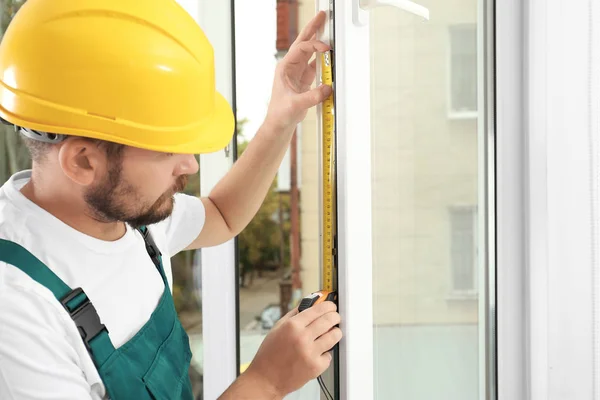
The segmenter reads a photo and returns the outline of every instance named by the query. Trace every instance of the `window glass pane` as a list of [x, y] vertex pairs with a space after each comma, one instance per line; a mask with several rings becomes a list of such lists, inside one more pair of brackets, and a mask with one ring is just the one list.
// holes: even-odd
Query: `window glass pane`
[[477, 0], [446, 1], [422, 0], [421, 4], [429, 8], [434, 19], [427, 22], [403, 11], [390, 7], [377, 8], [371, 12], [372, 102], [372, 180], [374, 331], [374, 385], [377, 399], [444, 400], [475, 400], [479, 397], [478, 282], [478, 200], [477, 59]]
[[[254, 357], [265, 336], [281, 316], [280, 297], [280, 286], [289, 267], [289, 191], [279, 191], [275, 179], [263, 203], [251, 223], [238, 235], [240, 372], [244, 371]], [[238, 159], [242, 155], [248, 144], [255, 136], [266, 114], [274, 70], [276, 63], [276, 6], [274, 1], [255, 3], [236, 0], [235, 5], [236, 85], [236, 102], [238, 122]], [[261, 15], [262, 23], [257, 25], [253, 14]]]
[[[252, 360], [265, 337], [282, 315], [297, 305], [302, 296], [318, 290], [318, 207], [315, 133], [316, 121], [313, 108], [303, 124], [299, 125], [291, 144], [263, 204], [251, 222], [238, 237], [240, 370], [244, 371]], [[243, 153], [249, 141], [253, 139], [265, 117], [271, 92], [275, 68], [300, 30], [314, 15], [314, 2], [281, 2], [273, 0], [257, 2], [235, 0], [236, 90], [238, 125], [238, 158]], [[285, 399], [318, 399], [319, 386], [314, 380]], [[260, 15], [261, 24], [256, 24], [255, 15]]]

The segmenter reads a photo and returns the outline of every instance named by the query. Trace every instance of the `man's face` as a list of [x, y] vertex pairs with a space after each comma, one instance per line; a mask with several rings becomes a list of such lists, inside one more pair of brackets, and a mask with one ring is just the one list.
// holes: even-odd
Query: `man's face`
[[122, 221], [134, 227], [160, 222], [170, 216], [173, 210], [175, 193], [183, 191], [187, 183], [188, 175], [196, 173], [198, 169], [198, 165], [193, 155], [172, 155], [131, 148], [125, 148], [122, 155], [112, 160], [107, 160], [106, 172], [98, 183], [86, 191], [85, 199], [95, 217], [104, 222]]

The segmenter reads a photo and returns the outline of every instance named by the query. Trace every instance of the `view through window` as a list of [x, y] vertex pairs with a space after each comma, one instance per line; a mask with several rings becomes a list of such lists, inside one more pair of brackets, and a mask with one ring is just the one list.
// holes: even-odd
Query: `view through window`
[[478, 162], [477, 53], [478, 0], [419, 0], [420, 4], [429, 8], [432, 18], [427, 22], [409, 13], [392, 7], [378, 8], [371, 12], [372, 156], [373, 279], [375, 388], [375, 399], [400, 398], [410, 400], [475, 400], [479, 398], [479, 323], [479, 272], [482, 266], [478, 264], [478, 175], [482, 167]]

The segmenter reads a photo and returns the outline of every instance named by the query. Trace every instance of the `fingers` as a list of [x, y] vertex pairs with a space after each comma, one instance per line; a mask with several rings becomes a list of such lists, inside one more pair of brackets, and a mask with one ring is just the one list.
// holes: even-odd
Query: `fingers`
[[339, 327], [335, 327], [320, 337], [315, 341], [315, 350], [319, 352], [319, 354], [324, 354], [322, 353], [328, 354], [329, 350], [330, 350], [341, 340], [343, 335], [341, 330]]
[[299, 42], [309, 40], [316, 35], [317, 31], [322, 27], [323, 27], [326, 20], [326, 13], [323, 11], [318, 12], [313, 18], [302, 30], [297, 37], [295, 42]]
[[305, 63], [309, 61], [312, 56], [315, 52], [325, 52], [330, 50], [332, 48], [330, 46], [321, 41], [315, 40], [306, 41], [297, 43], [291, 47], [286, 57], [289, 63]]
[[294, 317], [301, 326], [307, 327], [320, 317], [328, 313], [333, 312], [337, 310], [337, 306], [333, 302], [329, 301], [325, 301], [305, 310]]
[[320, 52], [325, 52], [330, 50], [330, 46], [321, 41], [317, 40], [310, 41], [302, 42], [297, 45], [297, 49], [303, 52], [308, 57], [306, 61], [317, 51]]
[[319, 375], [321, 375], [324, 371], [328, 369], [333, 359], [333, 355], [329, 352], [325, 352], [319, 356], [319, 361], [321, 365], [320, 371]]
[[291, 310], [278, 320], [274, 326], [274, 328], [275, 328], [286, 322], [288, 320], [298, 314], [298, 312], [299, 312], [297, 308], [294, 308]]
[[314, 320], [308, 327], [309, 331], [312, 338], [316, 339], [320, 337], [328, 332], [334, 327], [340, 323], [341, 319], [340, 314], [336, 312], [329, 312]]
[[309, 65], [309, 66], [304, 72], [301, 79], [301, 84], [304, 86], [310, 86], [314, 80], [316, 76], [316, 57]]
[[331, 95], [332, 91], [331, 86], [327, 85], [321, 85], [316, 88], [312, 89], [301, 94], [295, 99], [297, 106], [301, 109], [308, 109], [317, 105], [321, 103]]
[[292, 317], [298, 314], [298, 312], [299, 312], [297, 308], [294, 308], [287, 313], [281, 318], [280, 317], [280, 321], [284, 321], [287, 320]]

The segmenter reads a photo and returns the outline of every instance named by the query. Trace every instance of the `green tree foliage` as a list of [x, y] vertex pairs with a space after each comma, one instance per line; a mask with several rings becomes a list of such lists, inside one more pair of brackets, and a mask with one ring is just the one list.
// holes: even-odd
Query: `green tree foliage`
[[0, 23], [0, 28], [3, 35], [12, 19], [21, 6], [25, 3], [26, 0], [1, 0], [0, 3], [2, 7], [2, 13], [0, 17], [1, 18]]
[[[251, 284], [253, 274], [263, 269], [279, 268], [281, 264], [286, 269], [290, 263], [289, 243], [290, 229], [290, 207], [289, 196], [286, 192], [281, 194], [276, 191], [277, 183], [277, 178], [275, 178], [262, 205], [256, 215], [247, 227], [240, 234], [238, 239], [241, 286]], [[248, 146], [248, 141], [242, 140], [238, 145], [238, 154], [241, 156]], [[279, 212], [280, 204], [282, 208], [283, 226], [279, 222]], [[282, 264], [280, 255], [282, 244], [284, 251], [284, 258]], [[283, 244], [282, 241], [282, 227], [283, 229]]]
[[[2, 183], [8, 180], [11, 175], [21, 170], [31, 168], [31, 161], [26, 147], [12, 126], [0, 124], [0, 182]], [[25, 3], [25, 0], [1, 0], [0, 27], [0, 41], [4, 34], [9, 24], [12, 19], [21, 6]]]

